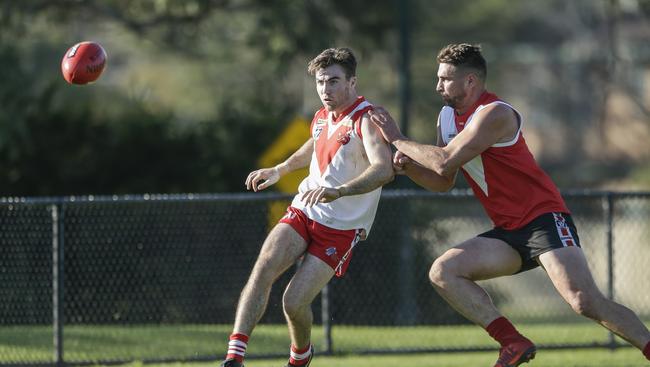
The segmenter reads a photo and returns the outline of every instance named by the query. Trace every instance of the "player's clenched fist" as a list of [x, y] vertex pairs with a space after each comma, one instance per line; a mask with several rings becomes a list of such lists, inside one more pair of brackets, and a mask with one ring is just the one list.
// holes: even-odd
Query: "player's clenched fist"
[[408, 164], [412, 162], [412, 160], [406, 155], [402, 152], [398, 150], [398, 151], [395, 152], [393, 159], [393, 168], [396, 174], [405, 174], [404, 169], [406, 164]]

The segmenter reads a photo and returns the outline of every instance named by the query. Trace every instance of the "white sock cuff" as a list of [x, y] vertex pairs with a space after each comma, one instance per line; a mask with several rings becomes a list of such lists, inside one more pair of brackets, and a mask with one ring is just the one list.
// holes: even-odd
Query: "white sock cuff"
[[300, 354], [295, 353], [290, 347], [290, 356], [295, 360], [303, 360], [309, 358], [310, 354], [311, 356], [312, 349], [312, 345], [310, 344], [308, 349], [307, 352]]
[[245, 348], [247, 347], [247, 343], [244, 342], [239, 340], [232, 340], [228, 342], [229, 347], [240, 347]]
[[228, 344], [228, 354], [233, 354], [237, 355], [244, 356], [246, 351], [247, 345], [248, 344], [244, 342], [239, 340], [230, 340]]

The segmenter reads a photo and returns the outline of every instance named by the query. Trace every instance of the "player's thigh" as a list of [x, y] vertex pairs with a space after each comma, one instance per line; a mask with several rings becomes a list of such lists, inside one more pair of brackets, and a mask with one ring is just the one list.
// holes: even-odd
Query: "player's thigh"
[[261, 272], [267, 272], [277, 276], [283, 272], [294, 263], [298, 258], [304, 254], [307, 248], [307, 243], [304, 238], [293, 229], [290, 225], [283, 223], [278, 223], [270, 232], [264, 242], [255, 265], [254, 271]]
[[577, 292], [592, 296], [600, 295], [588, 265], [582, 249], [576, 246], [555, 249], [544, 253], [538, 257], [538, 261], [545, 270], [558, 292], [566, 299], [570, 297]]
[[307, 252], [302, 263], [290, 281], [285, 291], [284, 298], [285, 305], [289, 304], [294, 305], [306, 305], [311, 303], [321, 290], [329, 281], [333, 277], [335, 272], [333, 268], [317, 257]]
[[457, 276], [461, 276], [473, 280], [485, 280], [516, 273], [521, 268], [522, 262], [521, 257], [518, 252], [502, 240], [484, 237], [474, 237], [448, 250], [433, 263], [432, 272], [441, 271], [450, 272]]

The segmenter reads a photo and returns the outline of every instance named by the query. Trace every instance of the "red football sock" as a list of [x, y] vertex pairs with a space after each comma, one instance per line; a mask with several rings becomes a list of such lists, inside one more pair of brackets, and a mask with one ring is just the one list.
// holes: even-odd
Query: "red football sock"
[[499, 317], [493, 321], [487, 326], [486, 330], [490, 336], [500, 343], [501, 346], [505, 346], [513, 342], [521, 340], [526, 338], [521, 335], [510, 321], [504, 317]]
[[644, 348], [643, 351], [643, 353], [646, 358], [646, 359], [650, 360], [650, 342], [648, 342]]
[[241, 363], [242, 363], [245, 355], [246, 350], [249, 337], [247, 335], [238, 333], [232, 333], [229, 338], [228, 351], [225, 359], [234, 359]]
[[311, 356], [311, 352], [312, 346], [310, 342], [305, 348], [301, 349], [296, 348], [293, 344], [291, 346], [289, 363], [294, 366], [302, 366], [306, 364]]

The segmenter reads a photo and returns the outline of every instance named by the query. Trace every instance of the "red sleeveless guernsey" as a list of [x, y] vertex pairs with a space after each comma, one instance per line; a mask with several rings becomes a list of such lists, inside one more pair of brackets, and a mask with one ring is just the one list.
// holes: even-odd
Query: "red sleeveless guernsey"
[[484, 92], [476, 103], [464, 115], [456, 115], [454, 109], [448, 106], [442, 108], [439, 119], [443, 142], [447, 144], [471, 122], [474, 114], [491, 104], [497, 103], [510, 107], [516, 114], [519, 121], [519, 129], [511, 141], [495, 144], [464, 165], [461, 170], [476, 196], [480, 201], [496, 227], [512, 230], [522, 227], [540, 215], [551, 212], [570, 213], [557, 188], [548, 175], [539, 167], [527, 146], [521, 131], [523, 123], [521, 116], [512, 106], [502, 101], [494, 94]]

